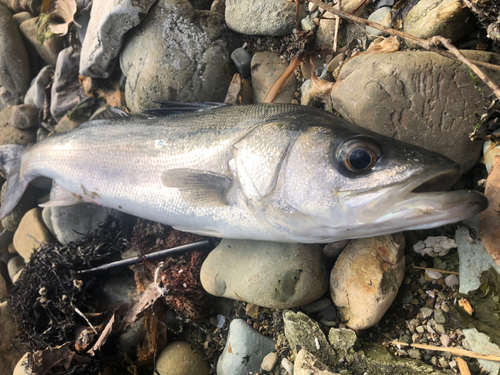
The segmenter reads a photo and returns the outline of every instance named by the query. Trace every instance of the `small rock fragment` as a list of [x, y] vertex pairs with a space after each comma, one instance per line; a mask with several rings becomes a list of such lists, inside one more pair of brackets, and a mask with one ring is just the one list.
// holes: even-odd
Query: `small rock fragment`
[[26, 213], [23, 217], [14, 235], [13, 243], [19, 254], [28, 262], [34, 250], [38, 248], [42, 245], [48, 243], [53, 239], [50, 233], [44, 224], [41, 215], [41, 208], [33, 208]]
[[249, 372], [258, 371], [265, 356], [272, 352], [275, 348], [275, 342], [271, 339], [262, 335], [256, 331], [242, 319], [234, 319], [229, 326], [229, 331], [225, 347], [223, 352], [219, 358], [217, 365], [217, 375], [245, 375]]
[[208, 363], [203, 360], [203, 355], [190, 344], [186, 342], [177, 341], [171, 343], [160, 353], [156, 362], [156, 369], [160, 375], [184, 375], [188, 374], [199, 375], [208, 375], [210, 372]]
[[431, 236], [423, 241], [418, 241], [413, 247], [414, 251], [422, 255], [428, 255], [432, 257], [444, 256], [448, 254], [450, 250], [457, 247], [456, 240], [452, 239], [445, 236]]
[[353, 330], [341, 328], [342, 329], [331, 328], [329, 332], [328, 339], [333, 348], [337, 353], [341, 357], [345, 357], [350, 350], [355, 344], [357, 339], [357, 335]]
[[29, 105], [24, 104], [16, 106], [12, 107], [11, 120], [11, 125], [18, 129], [23, 130], [38, 127], [38, 123], [39, 109], [33, 105]]
[[231, 58], [237, 70], [243, 78], [249, 78], [251, 71], [251, 62], [252, 58], [250, 54], [248, 53], [246, 49], [242, 48], [238, 48], [231, 53]]
[[413, 349], [408, 349], [407, 352], [410, 358], [416, 359], [419, 360], [421, 359], [421, 355], [420, 350], [412, 348]]
[[[369, 16], [368, 20], [381, 24], [382, 26], [391, 27], [391, 7], [381, 7]], [[370, 37], [374, 39], [374, 38], [385, 35], [383, 31], [367, 26], [366, 30]]]
[[452, 274], [448, 276], [443, 280], [448, 287], [452, 288], [457, 285], [458, 285], [459, 281], [457, 276], [453, 274]]
[[311, 353], [304, 349], [301, 349], [298, 354], [295, 360], [293, 371], [293, 375], [337, 375], [330, 371], [330, 369]]
[[46, 94], [45, 90], [51, 81], [53, 73], [53, 66], [48, 65], [41, 69], [37, 76], [33, 80], [30, 87], [27, 92], [24, 101], [25, 104], [33, 105], [40, 109], [44, 107], [45, 97], [46, 99]]
[[261, 364], [261, 369], [265, 371], [272, 371], [274, 368], [278, 360], [278, 355], [274, 352], [272, 352], [267, 355], [264, 358]]
[[287, 373], [292, 375], [294, 374], [294, 370], [293, 365], [287, 358], [283, 358], [281, 364], [283, 367], [287, 372]]
[[445, 323], [447, 319], [445, 314], [444, 313], [441, 309], [438, 309], [434, 310], [434, 320], [439, 324], [443, 324]]

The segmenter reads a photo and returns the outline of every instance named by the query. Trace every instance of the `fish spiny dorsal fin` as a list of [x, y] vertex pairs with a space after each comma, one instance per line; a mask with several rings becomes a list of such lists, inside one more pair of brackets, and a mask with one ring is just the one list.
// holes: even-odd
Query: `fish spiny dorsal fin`
[[7, 187], [3, 199], [3, 203], [0, 209], [0, 220], [4, 218], [15, 208], [22, 196], [29, 182], [25, 180], [21, 174], [21, 169], [22, 157], [27, 147], [20, 145], [2, 145], [0, 148], [0, 165], [6, 174], [7, 182]]

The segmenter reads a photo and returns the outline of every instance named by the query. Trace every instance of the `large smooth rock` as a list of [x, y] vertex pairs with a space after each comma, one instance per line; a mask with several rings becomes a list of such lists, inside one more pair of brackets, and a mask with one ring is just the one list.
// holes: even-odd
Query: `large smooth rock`
[[[445, 155], [469, 169], [477, 162], [482, 146], [481, 142], [471, 142], [468, 136], [477, 121], [476, 113], [484, 113], [485, 99], [491, 95], [491, 90], [479, 79], [471, 79], [468, 67], [455, 60], [446, 58], [432, 52], [411, 52], [406, 51], [386, 54], [367, 54], [353, 58], [346, 62], [340, 72], [338, 80], [330, 94], [334, 108], [345, 118], [361, 126], [387, 136], [423, 147]], [[463, 51], [470, 58], [496, 64], [500, 64], [500, 57], [492, 53], [477, 51]], [[493, 81], [500, 83], [500, 72], [484, 69]]]
[[20, 29], [23, 34], [30, 43], [36, 50], [42, 59], [48, 64], [54, 66], [56, 65], [57, 57], [63, 46], [63, 36], [55, 35], [45, 40], [43, 44], [39, 44], [37, 37], [37, 29], [36, 25], [37, 17], [35, 17], [25, 21], [20, 25]]
[[[473, 17], [468, 7], [463, 5], [462, 0], [420, 0], [408, 13], [403, 22], [403, 30], [404, 32], [422, 39], [426, 39], [434, 36], [439, 35], [454, 42], [466, 35], [476, 27]], [[409, 45], [415, 47], [410, 42]]]
[[205, 290], [214, 295], [244, 301], [265, 307], [283, 309], [302, 305], [313, 301], [323, 295], [328, 288], [328, 277], [321, 251], [320, 246], [307, 244], [288, 244], [262, 241], [234, 240], [223, 239], [216, 249], [211, 252], [202, 265], [200, 279]]
[[27, 52], [20, 34], [19, 29], [10, 12], [4, 5], [0, 4], [0, 101], [0, 111], [9, 105], [14, 105], [20, 102], [21, 96], [25, 94], [29, 87], [30, 79], [30, 67]]
[[156, 369], [160, 375], [183, 375], [187, 374], [194, 375], [208, 375], [210, 372], [208, 363], [203, 359], [203, 355], [195, 348], [190, 344], [186, 342], [177, 341], [169, 344], [159, 355], [156, 364]]
[[50, 84], [54, 70], [52, 66], [48, 65], [42, 68], [38, 74], [33, 80], [30, 87], [27, 92], [24, 101], [25, 104], [32, 105], [38, 108], [43, 108], [46, 96], [45, 88]]
[[34, 249], [37, 249], [44, 244], [49, 243], [52, 239], [52, 237], [42, 221], [40, 208], [33, 208], [24, 215], [14, 235], [13, 243], [15, 248], [20, 255], [28, 262], [32, 254]]
[[404, 237], [401, 233], [383, 236], [351, 240], [337, 260], [331, 273], [330, 290], [333, 301], [340, 313], [341, 319], [350, 328], [355, 330], [368, 328], [378, 323], [394, 300], [404, 277], [405, 266], [404, 247]]
[[[255, 1], [239, 0], [226, 0], [225, 14], [227, 25], [233, 30], [243, 34], [250, 35], [282, 36], [291, 33], [295, 26], [296, 5], [294, 1], [280, 0]], [[299, 7], [299, 20], [304, 17], [305, 11], [302, 1]]]
[[17, 334], [17, 329], [9, 307], [7, 301], [5, 301], [0, 303], [0, 323], [2, 338], [0, 342], [0, 374], [12, 374], [13, 371], [17, 363], [22, 356], [12, 345], [13, 340]]
[[195, 10], [187, 0], [160, 0], [153, 7], [139, 28], [133, 30], [120, 55], [120, 65], [127, 78], [125, 93], [127, 105], [135, 114], [153, 106], [153, 102], [158, 100], [171, 101], [208, 101], [223, 102], [233, 74], [232, 63], [230, 59], [231, 44], [231, 36], [224, 26], [223, 16], [217, 13]]
[[134, 0], [95, 0], [92, 5], [90, 20], [82, 47], [82, 51], [80, 63], [80, 75], [96, 78], [108, 78], [113, 70], [114, 64], [122, 46], [125, 35], [129, 30], [138, 25], [148, 12], [151, 7], [156, 0], [142, 0], [138, 1]]
[[36, 134], [34, 131], [22, 130], [16, 128], [11, 125], [12, 106], [9, 106], [0, 112], [0, 145], [11, 144], [27, 145], [36, 141]]
[[236, 319], [231, 322], [225, 347], [217, 363], [217, 375], [245, 375], [249, 372], [258, 371], [264, 357], [269, 353], [275, 349], [275, 342], [271, 339], [255, 331], [251, 326], [241, 319]]
[[301, 349], [304, 349], [316, 356], [324, 363], [328, 365], [332, 365], [336, 363], [336, 354], [326, 338], [318, 323], [314, 321], [302, 312], [285, 311], [283, 314], [284, 330], [286, 337], [294, 354], [297, 356]]
[[64, 49], [58, 54], [53, 83], [51, 91], [51, 102], [50, 111], [56, 120], [60, 120], [64, 114], [78, 104], [79, 100], [80, 84], [78, 78], [79, 73], [80, 53], [74, 50], [73, 47], [69, 47]]
[[[280, 59], [279, 54], [273, 52], [267, 51], [265, 52], [259, 52], [254, 55], [251, 62], [251, 71], [253, 94], [253, 100], [254, 104], [262, 103], [268, 91], [275, 82], [286, 69], [289, 63]], [[290, 103], [294, 97], [297, 88], [296, 77], [292, 74], [285, 82], [273, 101], [273, 103]]]

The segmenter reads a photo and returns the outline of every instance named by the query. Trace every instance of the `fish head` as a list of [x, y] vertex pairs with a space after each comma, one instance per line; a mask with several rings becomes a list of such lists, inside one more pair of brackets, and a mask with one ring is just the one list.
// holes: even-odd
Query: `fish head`
[[462, 220], [477, 214], [487, 208], [487, 200], [481, 193], [473, 191], [447, 191], [462, 173], [462, 167], [445, 156], [365, 130], [335, 117], [335, 126], [321, 124], [322, 120], [318, 119], [315, 126], [310, 126], [298, 135], [283, 167], [282, 174], [281, 205], [284, 201], [292, 214], [289, 219], [296, 222], [294, 240], [302, 242], [309, 236], [309, 242], [326, 242], [348, 238], [358, 238], [393, 233], [405, 230], [431, 228]]

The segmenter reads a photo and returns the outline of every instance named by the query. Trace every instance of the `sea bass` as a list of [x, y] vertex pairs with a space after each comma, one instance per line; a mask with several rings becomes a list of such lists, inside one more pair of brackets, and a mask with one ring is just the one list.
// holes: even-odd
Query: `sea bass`
[[475, 215], [487, 207], [487, 199], [476, 191], [438, 192], [436, 188], [440, 182], [452, 179], [462, 171], [460, 166], [444, 156], [366, 130], [322, 110], [294, 105], [250, 105], [246, 106], [223, 106], [195, 112], [165, 116], [132, 116], [125, 118], [89, 121], [69, 132], [49, 137], [30, 147], [11, 145], [0, 146], [0, 161], [8, 180], [0, 217], [5, 217], [17, 204], [29, 182], [40, 175], [50, 178], [55, 182], [51, 200], [44, 206], [61, 206], [84, 202], [92, 202], [143, 218], [170, 225], [179, 230], [205, 235], [229, 238], [309, 243], [325, 243], [341, 240], [387, 234], [404, 230], [431, 228], [458, 221]]

